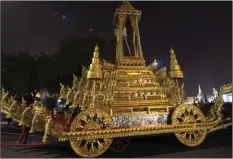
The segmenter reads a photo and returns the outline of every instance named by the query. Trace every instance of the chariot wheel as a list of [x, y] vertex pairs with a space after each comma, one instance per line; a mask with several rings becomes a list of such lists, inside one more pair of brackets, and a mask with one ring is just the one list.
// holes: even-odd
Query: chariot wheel
[[112, 143], [110, 147], [110, 150], [114, 152], [123, 152], [129, 145], [131, 141], [130, 138], [114, 138]]
[[[111, 118], [110, 115], [103, 110], [95, 108], [91, 108], [82, 112], [77, 116], [74, 119], [71, 125], [71, 129], [70, 130], [71, 132], [82, 131], [94, 130], [109, 129], [113, 128], [113, 123]], [[112, 139], [98, 139], [84, 140], [80, 140], [70, 139], [70, 144], [74, 152], [78, 155], [82, 157], [90, 158], [97, 157], [101, 155], [108, 150], [108, 149], [112, 143]]]
[[[198, 123], [205, 122], [205, 117], [204, 115], [198, 107], [194, 105], [186, 105], [182, 104], [176, 108], [172, 115], [172, 124], [193, 123]], [[190, 147], [194, 147], [199, 145], [204, 141], [207, 134], [207, 130], [194, 130], [192, 131], [175, 133], [175, 135], [180, 142], [186, 146]]]

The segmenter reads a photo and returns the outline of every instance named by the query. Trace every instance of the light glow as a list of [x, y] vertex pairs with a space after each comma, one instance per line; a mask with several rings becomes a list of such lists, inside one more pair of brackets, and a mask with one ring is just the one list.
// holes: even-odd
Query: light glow
[[231, 103], [232, 103], [232, 93], [227, 93], [229, 94], [223, 94], [223, 98], [224, 102], [227, 102], [228, 104], [228, 102]]

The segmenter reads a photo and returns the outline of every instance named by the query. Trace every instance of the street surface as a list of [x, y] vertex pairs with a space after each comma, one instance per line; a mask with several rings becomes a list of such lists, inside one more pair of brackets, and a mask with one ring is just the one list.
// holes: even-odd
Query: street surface
[[[189, 148], [184, 146], [176, 139], [174, 135], [168, 135], [148, 137], [138, 138], [134, 138], [128, 148], [124, 152], [120, 153], [114, 153], [109, 150], [101, 157], [116, 158], [114, 157], [125, 158], [181, 158], [232, 158], [232, 128], [230, 127], [226, 129], [218, 131], [214, 133], [207, 135], [207, 137], [203, 144], [198, 147], [194, 148]], [[77, 157], [70, 147], [68, 143], [56, 143], [48, 145], [37, 147], [15, 147], [10, 146], [10, 147], [1, 146], [1, 158], [65, 158], [73, 158]], [[15, 143], [19, 135], [20, 130], [8, 128], [1, 128], [1, 143]], [[30, 135], [28, 143], [33, 143], [41, 141], [42, 137], [40, 134], [35, 134], [31, 136]], [[52, 137], [50, 140], [54, 140]]]

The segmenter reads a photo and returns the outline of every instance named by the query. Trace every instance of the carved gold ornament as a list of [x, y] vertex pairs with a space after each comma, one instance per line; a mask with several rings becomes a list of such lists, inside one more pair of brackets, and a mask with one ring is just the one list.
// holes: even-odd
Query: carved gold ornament
[[[178, 106], [175, 110], [172, 115], [172, 124], [192, 124], [205, 122], [205, 117], [201, 111], [197, 106], [193, 105], [183, 105], [185, 104]], [[185, 145], [190, 147], [194, 147], [197, 146], [203, 142], [206, 136], [207, 132], [206, 130], [199, 130], [194, 127], [192, 131], [187, 131], [176, 133], [175, 134], [175, 135], [180, 142]]]
[[[102, 109], [98, 109], [90, 108], [85, 111], [81, 112], [73, 121], [71, 125], [71, 132], [81, 131], [96, 130], [109, 129], [113, 128], [113, 124], [112, 120], [108, 114], [103, 110]], [[112, 141], [111, 137], [110, 139], [104, 139], [80, 140], [76, 141], [75, 139], [70, 139], [70, 144], [75, 153], [80, 156], [89, 158], [91, 157], [95, 157], [99, 156], [105, 152], [110, 146], [112, 142]]]

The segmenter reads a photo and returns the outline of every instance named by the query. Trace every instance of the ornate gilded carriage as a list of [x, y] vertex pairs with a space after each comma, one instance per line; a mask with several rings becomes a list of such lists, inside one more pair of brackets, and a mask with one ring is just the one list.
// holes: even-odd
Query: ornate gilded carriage
[[[84, 109], [74, 117], [71, 112], [65, 115], [65, 123], [58, 122], [51, 112], [42, 106], [37, 101], [32, 109], [26, 108], [21, 117], [21, 125], [25, 124], [31, 127], [31, 133], [33, 130], [45, 132], [43, 142], [47, 141], [48, 134], [58, 138], [59, 141], [69, 141], [72, 148], [77, 155], [84, 157], [97, 157], [103, 154], [108, 148], [118, 152], [124, 150], [127, 146], [129, 142], [129, 137], [151, 135], [170, 133], [175, 133], [176, 137], [182, 144], [192, 147], [197, 146], [203, 142], [207, 134], [223, 127], [231, 125], [232, 122], [225, 124], [222, 118], [221, 109], [223, 105], [223, 101], [222, 97], [223, 89], [220, 90], [220, 94], [210, 112], [205, 116], [197, 105], [183, 105], [184, 85], [179, 88], [177, 79], [183, 78], [183, 74], [177, 61], [174, 50], [171, 47], [170, 54], [170, 69], [168, 75], [165, 67], [156, 71], [152, 65], [146, 66], [140, 42], [140, 38], [138, 26], [141, 12], [133, 7], [129, 2], [123, 2], [121, 6], [116, 10], [115, 17], [116, 53], [116, 63], [112, 64], [99, 58], [99, 48], [96, 44], [91, 64], [88, 69], [83, 68], [82, 78], [78, 79], [75, 75], [72, 88], [67, 88], [63, 85], [61, 85], [60, 99], [66, 100], [66, 103], [72, 103], [71, 108], [81, 107]], [[126, 36], [125, 24], [128, 17], [130, 21], [133, 29], [133, 56], [124, 56], [123, 43]], [[9, 113], [9, 110], [4, 112]]]

